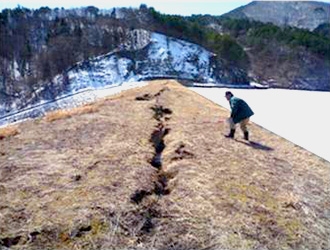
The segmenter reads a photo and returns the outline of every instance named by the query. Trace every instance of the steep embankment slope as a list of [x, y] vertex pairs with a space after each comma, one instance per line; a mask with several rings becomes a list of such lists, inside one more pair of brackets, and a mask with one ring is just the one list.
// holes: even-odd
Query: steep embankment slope
[[228, 116], [229, 112], [172, 81], [155, 81], [145, 87], [134, 89], [73, 111], [53, 113], [42, 119], [21, 123], [17, 128], [19, 133], [13, 136], [3, 135], [0, 141], [0, 215], [0, 246], [29, 249], [51, 248], [64, 249], [283, 249], [328, 249], [330, 245], [328, 237], [330, 232], [329, 205], [330, 164], [308, 152], [252, 123], [251, 132], [254, 143], [248, 144], [241, 140], [224, 139], [225, 124], [219, 121]]

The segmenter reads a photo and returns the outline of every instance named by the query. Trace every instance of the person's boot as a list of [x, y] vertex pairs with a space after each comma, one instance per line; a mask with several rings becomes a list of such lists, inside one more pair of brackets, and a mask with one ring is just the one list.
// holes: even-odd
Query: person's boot
[[229, 134], [225, 136], [228, 138], [234, 138], [235, 130], [236, 129], [231, 129]]
[[249, 133], [250, 132], [246, 131], [244, 133], [244, 139], [248, 141], [249, 139]]

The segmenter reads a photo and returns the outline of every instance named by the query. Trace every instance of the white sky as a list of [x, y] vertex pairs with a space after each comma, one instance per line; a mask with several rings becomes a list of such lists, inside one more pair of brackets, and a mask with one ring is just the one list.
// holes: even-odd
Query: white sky
[[101, 9], [110, 9], [114, 7], [133, 7], [138, 8], [141, 4], [145, 4], [149, 7], [154, 7], [158, 11], [162, 13], [171, 14], [189, 15], [196, 14], [203, 14], [220, 15], [246, 4], [252, 2], [248, 0], [235, 1], [223, 0], [222, 1], [216, 0], [191, 0], [193, 1], [181, 0], [143, 0], [136, 1], [132, 0], [79, 0], [81, 1], [73, 0], [60, 1], [48, 0], [0, 0], [0, 10], [7, 8], [11, 9], [20, 6], [32, 9], [37, 9], [41, 7], [47, 7], [54, 8], [58, 7], [71, 8], [91, 6], [94, 6]]

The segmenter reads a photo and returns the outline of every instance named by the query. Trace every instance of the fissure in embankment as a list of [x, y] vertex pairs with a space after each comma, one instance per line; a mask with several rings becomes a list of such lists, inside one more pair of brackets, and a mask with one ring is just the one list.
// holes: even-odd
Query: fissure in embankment
[[[140, 214], [144, 218], [144, 222], [141, 228], [141, 232], [150, 232], [154, 228], [154, 224], [153, 219], [161, 215], [161, 211], [157, 210], [157, 203], [160, 198], [164, 195], [170, 194], [170, 190], [168, 187], [168, 180], [174, 177], [165, 172], [162, 162], [162, 154], [166, 146], [164, 139], [170, 132], [170, 128], [166, 126], [165, 121], [171, 119], [172, 110], [160, 104], [160, 99], [163, 92], [168, 90], [168, 88], [164, 88], [157, 93], [153, 95], [149, 94], [144, 95], [136, 98], [137, 101], [150, 101], [155, 100], [155, 104], [151, 108], [154, 113], [153, 117], [157, 122], [155, 129], [150, 136], [149, 140], [152, 144], [154, 149], [154, 154], [152, 158], [149, 162], [150, 165], [156, 169], [156, 178], [152, 178], [153, 184], [153, 190], [136, 190], [131, 196], [131, 201], [144, 208]], [[153, 202], [146, 207], [142, 205], [142, 202], [146, 197], [155, 195], [159, 198]]]

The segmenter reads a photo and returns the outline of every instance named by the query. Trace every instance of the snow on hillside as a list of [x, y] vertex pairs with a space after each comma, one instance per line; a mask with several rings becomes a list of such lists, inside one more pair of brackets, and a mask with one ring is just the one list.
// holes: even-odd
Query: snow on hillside
[[[96, 89], [111, 85], [119, 85], [123, 82], [129, 82], [158, 77], [165, 78], [176, 78], [176, 77], [192, 79], [198, 76], [201, 78], [214, 82], [214, 80], [209, 72], [209, 59], [213, 55], [201, 47], [191, 43], [176, 39], [167, 37], [157, 33], [151, 33], [150, 42], [146, 44], [148, 55], [142, 58], [138, 61], [132, 59], [128, 57], [122, 57], [116, 53], [112, 53], [102, 56], [90, 61], [80, 63], [68, 73], [71, 94], [85, 88], [92, 88]], [[134, 68], [135, 72], [131, 70]]]
[[114, 55], [107, 58], [99, 60], [95, 60], [94, 62], [86, 62], [80, 65], [75, 69], [71, 70], [68, 74], [69, 86], [69, 92], [65, 94], [72, 94], [82, 89], [89, 88], [97, 89], [102, 88], [109, 85], [113, 86], [117, 86], [126, 81], [131, 81], [136, 79], [127, 69], [132, 62], [130, 60], [123, 58], [119, 58], [115, 55]]
[[[249, 104], [255, 113], [255, 115], [251, 117], [251, 121], [256, 123], [273, 132], [329, 161], [330, 161], [330, 114], [327, 110], [330, 105], [330, 92], [303, 91], [299, 90], [267, 89], [262, 90], [250, 89], [231, 89], [234, 95], [243, 99]], [[221, 88], [196, 88], [194, 87], [190, 89], [226, 108], [230, 109], [228, 101], [225, 98], [225, 92], [229, 89]], [[237, 136], [241, 136], [241, 131], [238, 130]], [[251, 140], [254, 140], [252, 133]]]
[[[210, 64], [210, 58], [214, 55], [198, 45], [187, 42], [156, 33], [151, 33], [141, 30], [134, 30], [132, 35], [144, 45], [138, 50], [117, 50], [108, 54], [100, 56], [90, 60], [81, 62], [76, 65], [69, 70], [66, 75], [60, 75], [54, 78], [51, 84], [36, 91], [34, 95], [28, 100], [17, 100], [6, 107], [0, 107], [0, 125], [30, 117], [37, 117], [48, 111], [64, 107], [58, 104], [58, 99], [66, 100], [65, 107], [69, 108], [70, 104], [69, 97], [80, 93], [79, 98], [79, 103], [83, 103], [81, 92], [93, 90], [99, 90], [103, 88], [116, 87], [125, 82], [134, 82], [157, 78], [171, 78], [198, 79], [201, 81], [215, 83], [212, 66]], [[76, 98], [72, 98], [71, 105], [73, 107], [77, 105]], [[59, 90], [60, 94], [54, 94], [54, 88]], [[89, 100], [90, 94], [85, 97]]]
[[195, 77], [200, 76], [207, 79], [211, 82], [214, 82], [209, 71], [209, 60], [212, 54], [203, 48], [197, 45], [173, 38], [169, 38], [161, 34], [153, 33], [152, 36], [152, 41], [153, 41], [151, 49], [149, 51], [149, 58], [154, 61], [158, 61], [160, 60], [162, 64], [170, 63], [168, 69], [172, 69], [176, 72], [181, 73], [181, 78], [188, 78], [192, 79]]

